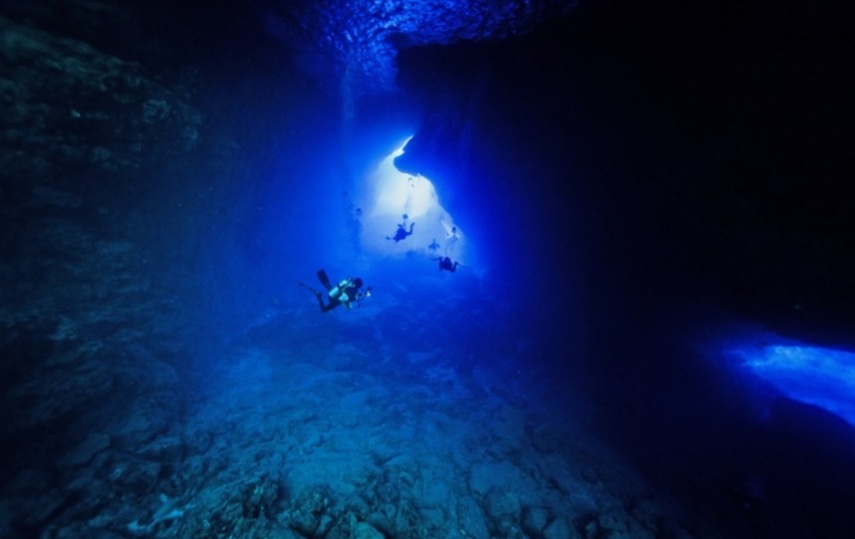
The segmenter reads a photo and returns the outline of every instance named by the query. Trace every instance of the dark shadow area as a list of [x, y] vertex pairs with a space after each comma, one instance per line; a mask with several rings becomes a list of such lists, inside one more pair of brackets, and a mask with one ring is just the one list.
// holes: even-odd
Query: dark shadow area
[[[410, 49], [401, 54], [399, 83], [423, 101], [432, 114], [404, 157], [404, 166], [438, 176], [466, 169], [473, 191], [484, 177], [503, 194], [490, 202], [519, 217], [513, 228], [498, 236], [525, 255], [508, 262], [521, 280], [542, 285], [530, 298], [552, 347], [543, 361], [567, 380], [581, 376], [597, 411], [597, 429], [695, 512], [735, 523], [726, 536], [847, 536], [852, 530], [845, 514], [855, 499], [855, 440], [851, 426], [824, 411], [779, 398], [766, 418], [752, 416], [751, 396], [743, 395], [725, 366], [714, 367], [687, 342], [692, 331], [734, 315], [749, 318], [792, 338], [841, 343], [851, 340], [854, 264], [851, 232], [855, 227], [844, 187], [852, 170], [852, 156], [844, 147], [854, 110], [846, 92], [843, 5], [661, 3], [655, 10], [616, 2], [585, 4], [565, 20], [544, 25], [535, 35], [505, 42]], [[571, 319], [585, 330], [585, 354], [569, 354], [563, 332]], [[562, 275], [572, 275], [579, 286], [561, 287]]]

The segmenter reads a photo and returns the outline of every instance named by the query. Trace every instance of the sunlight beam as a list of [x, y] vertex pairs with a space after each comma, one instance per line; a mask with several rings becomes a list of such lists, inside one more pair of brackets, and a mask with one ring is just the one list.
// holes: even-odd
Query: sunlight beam
[[[435, 186], [428, 178], [418, 174], [409, 174], [402, 172], [395, 167], [394, 160], [403, 154], [406, 145], [412, 137], [409, 137], [394, 151], [384, 158], [365, 180], [365, 198], [360, 206], [367, 209], [360, 217], [360, 242], [363, 248], [378, 254], [399, 255], [416, 252], [432, 256], [449, 256], [461, 262], [463, 255], [464, 235], [451, 216], [441, 205]], [[408, 232], [412, 229], [412, 234], [395, 242], [395, 235], [400, 225]]]
[[820, 407], [844, 419], [855, 427], [855, 352], [810, 346], [794, 345], [769, 345], [755, 350], [745, 349], [734, 352], [743, 359], [743, 366], [755, 375], [769, 383], [783, 394], [794, 400]]

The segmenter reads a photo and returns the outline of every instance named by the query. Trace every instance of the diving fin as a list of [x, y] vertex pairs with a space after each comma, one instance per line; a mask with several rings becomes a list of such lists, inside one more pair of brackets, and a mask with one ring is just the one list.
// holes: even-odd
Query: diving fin
[[317, 276], [319, 280], [325, 288], [328, 291], [333, 288], [326, 273], [323, 269], [317, 271]]

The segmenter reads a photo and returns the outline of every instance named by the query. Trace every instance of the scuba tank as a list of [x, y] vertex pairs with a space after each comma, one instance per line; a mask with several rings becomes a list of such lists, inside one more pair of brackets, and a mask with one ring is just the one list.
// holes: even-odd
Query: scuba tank
[[349, 278], [343, 280], [336, 286], [329, 290], [328, 294], [330, 298], [345, 302], [349, 300], [349, 298], [345, 292], [346, 289], [353, 285], [353, 282]]

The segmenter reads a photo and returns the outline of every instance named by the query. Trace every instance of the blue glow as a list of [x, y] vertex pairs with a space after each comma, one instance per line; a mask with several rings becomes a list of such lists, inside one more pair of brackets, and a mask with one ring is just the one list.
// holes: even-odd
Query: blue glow
[[811, 346], [778, 344], [765, 346], [758, 348], [745, 348], [732, 351], [735, 355], [743, 360], [742, 366], [758, 377], [766, 381], [783, 394], [794, 400], [820, 407], [844, 419], [855, 427], [855, 353], [846, 351]]
[[[361, 225], [360, 242], [363, 249], [378, 254], [395, 256], [415, 252], [433, 256], [449, 256], [465, 264], [464, 248], [466, 240], [465, 235], [449, 213], [442, 207], [436, 188], [428, 177], [403, 173], [394, 166], [394, 159], [403, 154], [410, 136], [398, 148], [388, 155], [367, 175], [363, 188], [361, 206], [364, 210], [359, 220]], [[400, 241], [392, 241], [386, 238], [394, 235], [399, 225], [404, 225], [408, 231], [412, 223], [413, 234]]]

